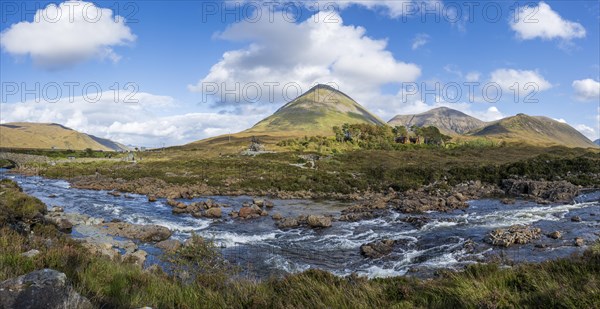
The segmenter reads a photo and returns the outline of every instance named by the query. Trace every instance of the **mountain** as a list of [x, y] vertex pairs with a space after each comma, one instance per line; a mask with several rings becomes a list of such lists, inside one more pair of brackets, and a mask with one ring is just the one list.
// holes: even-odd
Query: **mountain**
[[569, 147], [581, 147], [585, 148], [597, 146], [577, 130], [565, 123], [559, 122], [549, 118], [540, 116], [530, 116], [523, 114], [518, 115], [506, 118], [493, 122], [471, 134], [475, 136], [487, 137], [515, 142], [523, 142], [531, 144], [542, 145], [546, 146], [553, 145], [561, 145]]
[[387, 124], [394, 126], [404, 126], [409, 127], [415, 125], [420, 127], [427, 126], [436, 126], [442, 133], [450, 135], [464, 134], [483, 127], [487, 124], [485, 122], [456, 110], [445, 107], [439, 107], [423, 113], [411, 115], [398, 115], [391, 119]]
[[600, 146], [600, 139], [598, 139], [593, 142], [593, 143], [599, 146]]
[[16, 122], [12, 123], [0, 124], [0, 148], [18, 148], [41, 149], [61, 149], [82, 150], [89, 148], [94, 150], [113, 151], [129, 150], [126, 146], [109, 140], [82, 133], [58, 124]]
[[331, 135], [333, 126], [340, 126], [345, 123], [353, 124], [358, 123], [364, 123], [380, 125], [387, 125], [380, 118], [372, 114], [359, 104], [347, 95], [327, 85], [317, 85], [297, 98], [286, 104], [279, 109], [272, 115], [259, 122], [251, 128], [243, 132], [252, 133], [285, 133], [307, 135]]

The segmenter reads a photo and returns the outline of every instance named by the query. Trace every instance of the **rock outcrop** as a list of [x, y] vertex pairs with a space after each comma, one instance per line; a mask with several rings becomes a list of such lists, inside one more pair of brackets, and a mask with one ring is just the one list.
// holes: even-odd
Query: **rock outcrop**
[[65, 274], [51, 269], [42, 269], [22, 276], [4, 281], [0, 283], [0, 308], [28, 308], [32, 309], [37, 308], [66, 308], [83, 309], [94, 308], [89, 300], [78, 293], [69, 285]]
[[159, 242], [168, 239], [172, 233], [168, 228], [157, 225], [137, 225], [124, 222], [112, 222], [108, 223], [104, 223], [101, 227], [105, 230], [105, 232], [111, 235], [129, 238], [139, 240], [145, 242]]
[[502, 188], [507, 195], [531, 199], [541, 203], [556, 202], [570, 202], [579, 194], [580, 188], [566, 181], [538, 181], [518, 179], [505, 179], [502, 183]]

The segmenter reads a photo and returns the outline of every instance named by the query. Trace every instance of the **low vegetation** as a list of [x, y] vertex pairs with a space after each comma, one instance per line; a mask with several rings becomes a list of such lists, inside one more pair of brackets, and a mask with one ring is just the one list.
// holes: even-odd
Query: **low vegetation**
[[[65, 273], [79, 293], [87, 297], [97, 306], [105, 308], [136, 308], [146, 306], [157, 308], [395, 308], [434, 308], [467, 307], [471, 308], [526, 307], [592, 308], [600, 306], [600, 244], [593, 245], [581, 256], [535, 264], [522, 264], [506, 269], [494, 264], [476, 264], [458, 272], [442, 271], [432, 281], [405, 277], [370, 279], [353, 276], [342, 278], [320, 270], [311, 270], [298, 274], [261, 281], [249, 280], [236, 274], [211, 243], [197, 237], [171, 257], [181, 260], [171, 260], [173, 266], [168, 273], [155, 268], [144, 270], [133, 264], [110, 260], [106, 257], [90, 255], [81, 244], [41, 221], [33, 225], [32, 233], [19, 233], [6, 221], [6, 217], [17, 218], [25, 213], [35, 216], [43, 211], [40, 201], [21, 193], [17, 185], [8, 180], [0, 182], [0, 195], [12, 197], [1, 200], [0, 209], [5, 215], [0, 223], [0, 281], [43, 268], [52, 268]], [[25, 257], [21, 253], [35, 248], [41, 252], [33, 257]], [[37, 205], [24, 211], [22, 205]], [[182, 276], [185, 270], [189, 271], [187, 276]]]

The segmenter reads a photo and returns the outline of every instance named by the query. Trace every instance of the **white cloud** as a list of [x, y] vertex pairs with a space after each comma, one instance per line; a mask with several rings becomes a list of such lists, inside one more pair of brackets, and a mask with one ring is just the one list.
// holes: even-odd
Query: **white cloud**
[[575, 92], [575, 94], [578, 99], [583, 101], [600, 100], [600, 82], [588, 78], [588, 79], [578, 80], [572, 81], [572, 86]]
[[476, 71], [474, 71], [467, 73], [467, 75], [465, 77], [466, 81], [471, 82], [475, 82], [479, 81], [481, 73], [480, 75], [480, 73]]
[[65, 98], [55, 103], [29, 101], [14, 103], [0, 103], [1, 123], [21, 121], [48, 123], [59, 123], [79, 131], [127, 144], [156, 147], [166, 145], [178, 145], [220, 134], [232, 133], [246, 129], [266, 115], [251, 111], [238, 115], [215, 113], [211, 112], [195, 113], [188, 113], [180, 115], [164, 116], [168, 110], [176, 108], [177, 104], [173, 98], [166, 96], [160, 96], [147, 93], [138, 93], [132, 98], [140, 103], [124, 103], [122, 98], [119, 103], [114, 103], [113, 92], [103, 92], [100, 100], [95, 103], [89, 103], [82, 97], [73, 97], [73, 103], [69, 102], [70, 98]]
[[574, 126], [575, 130], [576, 129], [588, 138], [593, 141], [597, 139], [598, 139], [598, 134], [595, 129], [586, 125], [582, 124], [579, 124]]
[[566, 125], [567, 121], [565, 119], [561, 118], [559, 119], [553, 118], [553, 120], [563, 123], [565, 123]]
[[423, 46], [429, 42], [430, 37], [428, 34], [420, 33], [419, 33], [414, 38], [411, 46], [412, 50], [416, 50]]
[[70, 66], [92, 58], [108, 59], [116, 62], [121, 58], [113, 50], [114, 46], [125, 45], [135, 41], [136, 37], [125, 23], [124, 18], [117, 16], [113, 16], [113, 12], [109, 9], [96, 7], [93, 3], [81, 1], [66, 1], [58, 5], [50, 4], [46, 7], [37, 11], [32, 22], [24, 21], [12, 25], [1, 33], [1, 46], [7, 52], [16, 56], [30, 56], [35, 64], [45, 69], [57, 69]]
[[[294, 83], [301, 87], [302, 91], [306, 91], [315, 83], [334, 83], [351, 96], [379, 93], [379, 88], [385, 84], [415, 81], [422, 74], [418, 65], [397, 60], [390, 51], [386, 50], [387, 41], [373, 39], [367, 36], [365, 28], [345, 25], [337, 14], [333, 19], [331, 13], [320, 13], [300, 23], [291, 23], [283, 19], [280, 14], [275, 14], [273, 22], [263, 19], [255, 23], [245, 21], [231, 25], [222, 33], [218, 34], [219, 38], [234, 41], [251, 41], [246, 48], [225, 52], [223, 58], [211, 68], [209, 73], [195, 85], [187, 86], [191, 91], [202, 92], [203, 86], [212, 83], [218, 86], [216, 100], [231, 103], [233, 96], [224, 96], [225, 89], [235, 89], [238, 83], [237, 93], [242, 92], [244, 87], [254, 83], [260, 86], [262, 93], [261, 102], [272, 101], [279, 104], [287, 99], [281, 94], [285, 84]], [[270, 82], [281, 83], [275, 88], [275, 100], [269, 99], [270, 88], [264, 85]]]
[[544, 2], [539, 2], [538, 6], [525, 6], [518, 9], [512, 17], [510, 22], [510, 26], [516, 33], [518, 38], [524, 40], [529, 40], [539, 38], [546, 40], [556, 39], [569, 40], [576, 38], [582, 38], [586, 36], [586, 30], [581, 24], [564, 19], [547, 4]]
[[517, 83], [521, 93], [525, 94], [526, 93], [542, 91], [546, 90], [552, 87], [551, 83], [546, 80], [543, 76], [536, 71], [526, 70], [504, 69], [497, 69], [491, 73], [490, 81], [498, 84], [503, 90], [511, 92], [514, 90], [510, 89]]

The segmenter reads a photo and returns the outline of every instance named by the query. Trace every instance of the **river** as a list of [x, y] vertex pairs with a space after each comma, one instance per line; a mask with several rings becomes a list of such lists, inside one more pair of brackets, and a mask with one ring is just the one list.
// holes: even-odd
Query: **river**
[[[519, 200], [513, 205], [505, 205], [496, 200], [470, 200], [468, 209], [445, 213], [426, 213], [433, 220], [419, 229], [401, 220], [407, 215], [394, 212], [383, 218], [351, 223], [334, 221], [332, 227], [319, 230], [304, 228], [279, 230], [269, 216], [245, 221], [231, 218], [225, 214], [253, 199], [247, 196], [217, 196], [194, 199], [188, 202], [210, 198], [220, 203], [231, 205], [220, 220], [197, 218], [187, 215], [173, 215], [164, 198], [151, 204], [146, 196], [131, 194], [114, 197], [107, 192], [71, 188], [67, 181], [12, 174], [0, 170], [0, 178], [9, 178], [17, 182], [27, 193], [40, 199], [49, 206], [63, 206], [65, 211], [85, 214], [107, 220], [116, 219], [138, 224], [155, 224], [167, 227], [174, 232], [173, 238], [184, 240], [194, 233], [213, 240], [220, 246], [225, 257], [257, 277], [263, 277], [299, 272], [312, 268], [319, 268], [341, 276], [353, 273], [370, 277], [381, 277], [405, 275], [427, 276], [442, 268], [459, 269], [470, 263], [487, 260], [494, 255], [504, 261], [535, 262], [567, 256], [583, 251], [586, 247], [574, 247], [574, 237], [583, 237], [588, 245], [599, 238], [600, 227], [600, 191], [581, 195], [569, 204], [541, 205]], [[564, 236], [557, 240], [543, 236], [531, 244], [500, 248], [484, 244], [483, 237], [493, 229], [510, 226], [514, 224], [530, 224], [546, 233], [559, 230]], [[285, 216], [296, 216], [300, 214], [331, 214], [338, 216], [341, 210], [350, 204], [332, 201], [292, 200], [272, 200], [275, 206], [271, 212], [278, 212]], [[360, 245], [380, 239], [393, 239], [399, 242], [390, 255], [379, 259], [369, 259], [360, 255]], [[140, 246], [152, 254], [146, 263], [156, 263], [160, 250], [147, 244]], [[571, 222], [572, 216], [580, 216], [582, 222]]]

